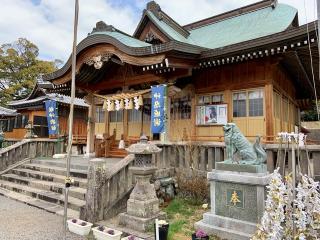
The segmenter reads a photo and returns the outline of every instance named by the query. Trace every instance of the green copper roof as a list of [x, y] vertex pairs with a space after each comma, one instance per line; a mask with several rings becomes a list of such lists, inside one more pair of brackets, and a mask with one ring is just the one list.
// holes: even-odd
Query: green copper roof
[[151, 11], [146, 12], [151, 19], [159, 28], [162, 31], [168, 35], [173, 39], [178, 41], [200, 46], [203, 47], [213, 49], [258, 38], [280, 32], [286, 30], [291, 24], [297, 13], [297, 9], [285, 4], [277, 4], [275, 8], [269, 7], [264, 8], [233, 17], [198, 28], [189, 31], [190, 35], [186, 38], [164, 22], [155, 17]]
[[164, 22], [159, 20], [151, 11], [147, 10], [147, 14], [151, 19], [154, 24], [163, 32], [170, 36], [173, 39], [182, 42], [188, 42], [188, 40], [186, 38], [176, 31], [174, 29]]
[[96, 32], [89, 34], [91, 35], [102, 34], [107, 35], [116, 39], [125, 45], [131, 47], [144, 47], [151, 46], [150, 44], [139, 40], [122, 33], [115, 31], [102, 31], [100, 32]]
[[269, 7], [235, 17], [228, 19], [206, 26], [193, 30], [190, 33], [189, 39], [192, 39], [194, 43], [203, 47], [210, 48], [216, 48], [250, 40], [273, 34], [286, 30], [291, 24], [298, 11], [290, 6], [283, 4], [278, 4], [275, 8]]

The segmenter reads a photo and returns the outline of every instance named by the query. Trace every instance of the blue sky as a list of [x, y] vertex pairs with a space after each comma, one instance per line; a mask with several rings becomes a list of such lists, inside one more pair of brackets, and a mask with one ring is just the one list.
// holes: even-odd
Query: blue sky
[[[40, 48], [40, 58], [51, 60], [56, 59], [60, 59], [66, 61], [70, 54], [72, 45], [72, 34], [74, 7], [74, 0], [0, 0], [1, 7], [0, 10], [0, 44], [13, 42], [20, 37], [24, 37], [35, 43]], [[80, 0], [80, 8], [78, 42], [85, 38], [87, 33], [91, 31], [97, 21], [103, 20], [108, 24], [112, 24], [117, 28], [130, 34], [133, 33], [146, 5], [147, 0]], [[161, 0], [157, 0], [163, 10], [179, 23], [182, 25], [221, 13], [256, 2], [258, 0]], [[316, 0], [279, 0], [280, 3], [290, 4], [298, 9], [300, 24], [311, 21], [315, 18], [315, 4]]]

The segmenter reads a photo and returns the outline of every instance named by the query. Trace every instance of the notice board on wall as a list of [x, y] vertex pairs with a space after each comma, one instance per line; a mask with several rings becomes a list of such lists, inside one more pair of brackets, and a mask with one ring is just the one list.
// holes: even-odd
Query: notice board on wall
[[227, 123], [227, 104], [216, 104], [212, 105], [208, 105], [198, 106], [196, 108], [196, 125], [223, 125]]

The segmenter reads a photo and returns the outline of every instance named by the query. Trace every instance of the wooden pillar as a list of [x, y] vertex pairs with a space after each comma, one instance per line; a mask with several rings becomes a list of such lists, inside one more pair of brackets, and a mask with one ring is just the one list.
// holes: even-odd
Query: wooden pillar
[[269, 83], [265, 85], [265, 118], [266, 130], [266, 134], [267, 138], [265, 139], [268, 141], [272, 141], [273, 139], [272, 135], [273, 136], [275, 135], [274, 130], [274, 120], [273, 101], [273, 85]]
[[192, 140], [192, 136], [196, 136], [197, 135], [196, 126], [196, 106], [197, 104], [196, 97], [194, 94], [191, 99], [191, 117], [192, 127], [192, 131], [190, 132], [191, 136], [190, 137], [189, 135], [187, 140]]
[[233, 120], [232, 102], [232, 94], [231, 90], [225, 90], [224, 93], [224, 102], [227, 103], [228, 108], [227, 109], [227, 122], [232, 122]]
[[104, 120], [105, 126], [105, 134], [108, 136], [110, 136], [109, 125], [109, 111], [105, 110]]
[[128, 136], [128, 110], [122, 110], [124, 111], [123, 114], [123, 134], [124, 140], [127, 140]]
[[171, 119], [171, 99], [168, 95], [167, 93], [167, 106], [166, 110], [167, 120], [166, 126], [165, 141], [169, 141], [171, 140], [170, 137], [170, 127], [171, 123], [170, 125]]
[[88, 110], [88, 114], [87, 133], [87, 138], [86, 155], [89, 156], [93, 156], [94, 154], [95, 127], [95, 122], [96, 108], [93, 95], [89, 94], [85, 99], [85, 100], [89, 106]]

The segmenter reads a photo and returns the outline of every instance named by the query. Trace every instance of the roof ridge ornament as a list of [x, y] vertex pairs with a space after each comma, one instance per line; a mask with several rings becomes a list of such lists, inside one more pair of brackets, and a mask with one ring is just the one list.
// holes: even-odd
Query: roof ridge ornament
[[146, 9], [150, 11], [160, 20], [163, 18], [161, 11], [161, 8], [159, 4], [158, 5], [155, 1], [151, 1], [147, 3]]
[[96, 32], [103, 32], [107, 31], [109, 32], [113, 32], [117, 31], [115, 27], [113, 25], [109, 25], [107, 24], [103, 21], [100, 21], [96, 23], [96, 27], [93, 28], [92, 32], [88, 34], [88, 35], [92, 34]]

